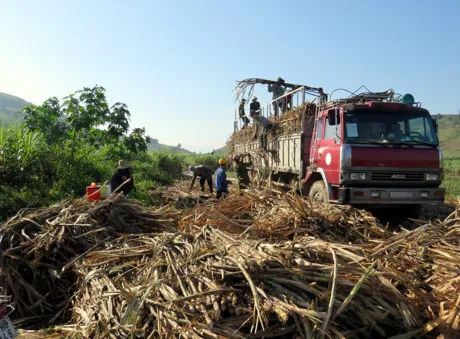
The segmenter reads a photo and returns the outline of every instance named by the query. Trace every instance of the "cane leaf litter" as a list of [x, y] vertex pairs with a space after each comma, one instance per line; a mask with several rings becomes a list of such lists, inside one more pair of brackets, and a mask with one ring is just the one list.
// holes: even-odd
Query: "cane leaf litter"
[[62, 202], [44, 209], [24, 210], [0, 226], [1, 270], [0, 281], [4, 295], [10, 295], [16, 311], [11, 315], [17, 328], [47, 328], [48, 336], [75, 338], [248, 338], [288, 337], [311, 338], [401, 338], [434, 337], [455, 338], [460, 328], [460, 215], [458, 207], [444, 219], [422, 222], [415, 230], [389, 229], [367, 212], [347, 206], [315, 204], [292, 192], [278, 193], [274, 190], [252, 188], [238, 193], [235, 188], [227, 199], [216, 200], [208, 195], [188, 190], [189, 182], [180, 182], [163, 192], [164, 206], [149, 208], [121, 195], [111, 195], [105, 200], [89, 203], [83, 199]]

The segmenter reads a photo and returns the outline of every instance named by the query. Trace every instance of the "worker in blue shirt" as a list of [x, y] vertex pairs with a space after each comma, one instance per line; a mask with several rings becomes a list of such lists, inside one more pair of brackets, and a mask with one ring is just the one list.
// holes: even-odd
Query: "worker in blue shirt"
[[217, 169], [215, 177], [216, 195], [217, 198], [220, 199], [228, 195], [228, 184], [231, 184], [231, 181], [227, 180], [226, 171], [227, 160], [225, 158], [221, 158], [217, 163], [221, 166]]

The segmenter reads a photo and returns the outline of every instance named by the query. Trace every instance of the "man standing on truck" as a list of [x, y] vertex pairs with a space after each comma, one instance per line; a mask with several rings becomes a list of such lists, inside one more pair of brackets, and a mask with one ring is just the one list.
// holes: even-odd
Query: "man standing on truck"
[[254, 112], [259, 113], [260, 111], [260, 102], [259, 102], [257, 97], [255, 96], [254, 96], [250, 105], [250, 113], [251, 115], [253, 111]]
[[268, 92], [273, 93], [272, 100], [276, 100], [277, 101], [273, 101], [274, 113], [275, 117], [279, 115], [279, 109], [282, 105], [282, 100], [278, 98], [284, 95], [285, 91], [285, 89], [282, 85], [286, 81], [280, 77], [278, 77], [277, 82], [277, 84], [269, 84], [268, 87]]
[[329, 95], [325, 94], [322, 87], [319, 87], [318, 90], [319, 96], [318, 100], [320, 104], [323, 104], [327, 102], [328, 96]]
[[244, 106], [246, 102], [246, 99], [243, 98], [240, 103], [238, 108], [240, 120], [241, 118], [244, 124], [242, 128], [243, 129], [247, 127], [250, 121], [249, 120], [245, 113], [245, 109]]
[[211, 194], [213, 191], [212, 180], [212, 176], [214, 172], [209, 166], [205, 165], [200, 165], [196, 167], [194, 166], [190, 166], [190, 171], [192, 171], [194, 175], [191, 183], [190, 190], [192, 190], [195, 181], [197, 177], [200, 177], [200, 181], [201, 191], [204, 192], [205, 190], [205, 181], [207, 181]]
[[245, 163], [242, 161], [244, 156], [248, 155], [243, 153], [240, 157], [240, 155], [235, 155], [234, 154], [233, 159], [235, 162], [235, 170], [237, 174], [238, 184], [238, 189], [240, 190], [244, 188], [248, 188], [249, 186], [250, 181], [248, 173], [248, 167], [252, 165], [252, 163], [251, 162]]
[[256, 128], [253, 137], [254, 140], [256, 138], [260, 127], [260, 129], [262, 129], [260, 136], [260, 149], [266, 149], [267, 145], [267, 135], [268, 131], [272, 129], [273, 125], [266, 117], [260, 115], [255, 112], [251, 112], [251, 117], [253, 120], [254, 124]]
[[227, 180], [226, 171], [227, 160], [225, 158], [221, 158], [220, 160], [219, 158], [218, 164], [220, 165], [216, 172], [215, 180], [216, 188], [216, 196], [219, 200], [220, 199], [227, 196], [229, 192], [228, 191], [228, 184], [231, 184], [231, 181]]

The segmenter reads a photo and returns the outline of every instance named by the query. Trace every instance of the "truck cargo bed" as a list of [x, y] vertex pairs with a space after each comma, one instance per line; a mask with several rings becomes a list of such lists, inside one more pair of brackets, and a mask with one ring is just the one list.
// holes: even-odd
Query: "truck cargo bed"
[[[251, 157], [255, 168], [263, 168], [268, 167], [275, 172], [281, 172], [292, 173], [300, 175], [302, 174], [302, 133], [295, 133], [297, 134], [282, 135], [273, 140], [268, 140], [267, 145], [267, 151], [261, 151], [261, 156]], [[259, 139], [257, 139], [249, 143], [236, 143], [234, 147], [234, 154], [241, 154], [256, 151], [260, 148]]]

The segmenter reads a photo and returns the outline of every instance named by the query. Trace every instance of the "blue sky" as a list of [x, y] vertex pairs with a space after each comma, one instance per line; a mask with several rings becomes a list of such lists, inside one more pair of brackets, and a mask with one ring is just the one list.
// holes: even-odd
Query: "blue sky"
[[[146, 127], [148, 134], [163, 143], [174, 145], [181, 143], [183, 147], [199, 152], [207, 152], [223, 146], [232, 132], [235, 106], [233, 89], [236, 80], [253, 77], [276, 79], [279, 75], [289, 82], [323, 87], [328, 93], [337, 88], [356, 89], [363, 84], [376, 91], [392, 88], [401, 93], [411, 92], [432, 113], [455, 113], [460, 106], [460, 2], [456, 1], [238, 1], [103, 1], [8, 1], [0, 0], [0, 91], [19, 96], [37, 104], [52, 96], [63, 97], [83, 87], [97, 84], [105, 86], [110, 104], [119, 101], [127, 104], [132, 114], [131, 127]], [[269, 99], [265, 87], [258, 87], [256, 93], [262, 101]]]

